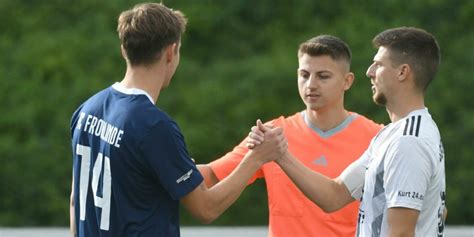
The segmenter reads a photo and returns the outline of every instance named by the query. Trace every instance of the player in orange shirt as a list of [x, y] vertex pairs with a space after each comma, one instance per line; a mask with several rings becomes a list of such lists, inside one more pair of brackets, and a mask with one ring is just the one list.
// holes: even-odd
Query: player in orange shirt
[[[381, 126], [359, 114], [345, 110], [344, 105], [344, 94], [352, 85], [355, 75], [350, 71], [351, 53], [347, 44], [337, 37], [326, 35], [320, 35], [301, 44], [298, 51], [299, 67], [297, 71], [299, 93], [307, 108], [286, 118], [282, 116], [269, 122], [272, 126], [282, 127], [288, 142], [288, 150], [309, 168], [330, 177], [335, 178], [350, 164], [364, 153], [374, 135], [380, 130]], [[257, 178], [265, 178], [267, 187], [269, 210], [269, 236], [275, 237], [298, 236], [322, 236], [326, 237], [335, 236], [354, 236], [355, 232], [358, 209], [358, 203], [355, 202], [336, 212], [327, 214], [305, 197], [276, 163], [272, 162], [264, 165], [257, 171], [250, 183]], [[198, 165], [199, 169], [203, 175], [208, 186], [212, 186], [230, 174], [237, 166], [248, 151], [245, 140], [221, 158], [206, 165]]]

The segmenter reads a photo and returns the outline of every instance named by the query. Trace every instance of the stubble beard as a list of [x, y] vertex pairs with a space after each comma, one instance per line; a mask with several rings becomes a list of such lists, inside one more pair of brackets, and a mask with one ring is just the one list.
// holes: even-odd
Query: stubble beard
[[384, 94], [380, 93], [375, 93], [373, 96], [373, 100], [375, 104], [385, 106], [387, 102], [387, 100]]

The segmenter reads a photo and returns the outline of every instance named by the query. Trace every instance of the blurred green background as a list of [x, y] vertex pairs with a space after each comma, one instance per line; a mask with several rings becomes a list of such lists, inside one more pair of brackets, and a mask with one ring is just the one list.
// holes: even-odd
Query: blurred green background
[[[319, 34], [333, 34], [345, 40], [352, 48], [355, 83], [346, 96], [346, 107], [381, 123], [389, 123], [385, 109], [372, 104], [369, 82], [364, 74], [375, 52], [371, 45], [371, 38], [384, 29], [403, 25], [421, 27], [433, 33], [438, 38], [442, 51], [442, 63], [438, 77], [429, 88], [426, 102], [442, 133], [446, 155], [448, 225], [474, 225], [473, 161], [474, 153], [473, 85], [474, 65], [474, 0], [419, 0], [415, 1], [379, 0], [346, 1], [336, 0], [315, 0], [282, 1], [278, 0], [174, 1], [163, 1], [167, 6], [183, 11], [189, 19], [187, 31], [182, 41], [181, 63], [170, 87], [160, 95], [158, 105], [176, 119], [185, 135], [189, 150], [198, 163], [206, 163], [219, 157], [230, 150], [244, 138], [257, 118], [267, 120], [283, 115], [290, 115], [305, 108], [297, 92], [296, 76], [297, 60], [296, 51], [299, 43]], [[0, 226], [59, 226], [68, 224], [68, 207], [72, 167], [69, 128], [70, 115], [80, 103], [96, 92], [123, 78], [126, 63], [121, 59], [116, 28], [116, 20], [121, 11], [132, 7], [138, 1], [110, 0], [103, 1], [87, 0], [12, 1], [0, 0], [0, 92], [2, 96], [0, 110]], [[267, 198], [264, 181], [258, 181], [246, 189], [238, 201], [214, 225], [267, 225]], [[182, 210], [182, 223], [189, 225], [199, 224]]]

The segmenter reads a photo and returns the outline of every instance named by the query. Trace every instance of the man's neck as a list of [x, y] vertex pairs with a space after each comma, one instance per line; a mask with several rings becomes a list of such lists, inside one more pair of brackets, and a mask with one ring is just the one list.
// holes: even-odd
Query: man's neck
[[421, 94], [414, 94], [412, 95], [407, 95], [399, 97], [397, 101], [395, 101], [387, 102], [386, 109], [392, 123], [397, 121], [405, 117], [411, 112], [417, 110], [426, 108], [425, 107], [424, 100], [424, 96]]
[[312, 124], [313, 125], [325, 132], [330, 130], [336, 127], [342, 123], [349, 115], [349, 112], [344, 109], [342, 105], [341, 107], [324, 110], [325, 109], [317, 110], [306, 109], [307, 116], [309, 120]]
[[135, 88], [143, 90], [147, 92], [152, 98], [156, 102], [158, 98], [164, 83], [164, 74], [159, 65], [155, 65], [153, 66], [149, 66], [147, 67], [143, 66], [127, 67], [127, 70], [123, 80], [120, 83], [123, 87], [128, 88]]

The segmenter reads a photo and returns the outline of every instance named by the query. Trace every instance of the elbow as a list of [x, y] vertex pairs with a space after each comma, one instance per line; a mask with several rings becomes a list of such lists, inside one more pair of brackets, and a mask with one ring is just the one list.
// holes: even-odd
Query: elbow
[[[333, 193], [327, 197], [323, 197], [318, 200], [313, 200], [313, 202], [317, 203], [320, 208], [326, 213], [332, 213], [338, 211], [343, 208], [350, 203], [354, 201], [352, 197], [345, 188], [345, 185], [343, 191]], [[340, 193], [345, 193], [348, 195], [344, 195]]]
[[332, 206], [322, 206], [320, 207], [325, 213], [329, 214], [334, 212], [340, 209], [341, 208], [336, 208]]
[[324, 212], [329, 214], [335, 212], [339, 210], [345, 206], [344, 204], [337, 203], [329, 201], [324, 205], [321, 205], [319, 206]]
[[209, 224], [219, 217], [221, 213], [216, 209], [216, 205], [211, 205], [212, 202], [208, 201], [207, 201], [195, 209], [191, 212], [192, 214], [200, 223], [205, 224]]
[[204, 218], [200, 219], [200, 223], [202, 224], [206, 224], [207, 225], [212, 223], [216, 218], [215, 218], [209, 217], [211, 218]]
[[209, 209], [202, 211], [196, 215], [194, 216], [201, 222], [199, 223], [206, 224], [210, 224], [215, 220], [218, 218], [219, 214], [216, 213]]

